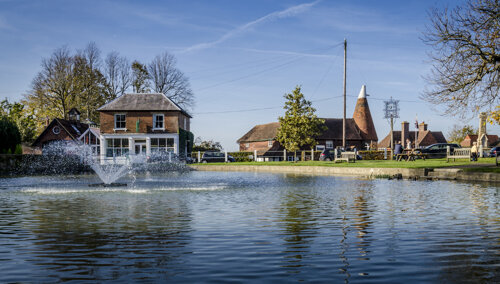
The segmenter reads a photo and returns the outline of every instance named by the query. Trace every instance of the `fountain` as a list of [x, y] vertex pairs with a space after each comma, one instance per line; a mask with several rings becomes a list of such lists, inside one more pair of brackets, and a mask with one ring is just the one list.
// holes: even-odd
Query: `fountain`
[[127, 175], [131, 175], [135, 177], [136, 174], [144, 172], [153, 172], [184, 171], [188, 169], [178, 158], [178, 156], [172, 153], [161, 152], [153, 153], [147, 157], [143, 154], [137, 155], [129, 155], [125, 159], [119, 160], [115, 157], [102, 161], [99, 155], [94, 154], [90, 145], [70, 143], [58, 142], [45, 146], [43, 155], [24, 161], [19, 172], [31, 174], [62, 174], [87, 172], [92, 169], [102, 182], [94, 184], [89, 184], [90, 187], [104, 187], [127, 186], [127, 184], [116, 182], [121, 178]]

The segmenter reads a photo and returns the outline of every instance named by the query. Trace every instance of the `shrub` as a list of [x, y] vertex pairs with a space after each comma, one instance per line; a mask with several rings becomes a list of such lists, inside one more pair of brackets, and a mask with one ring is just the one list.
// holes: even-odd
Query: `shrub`
[[253, 152], [230, 152], [228, 154], [234, 157], [237, 163], [238, 162], [248, 162], [253, 161]]
[[[384, 160], [384, 151], [379, 151], [372, 150], [368, 151], [358, 151], [358, 153], [362, 158], [364, 160]], [[389, 153], [388, 155], [390, 155]]]
[[21, 146], [21, 144], [17, 144], [15, 149], [14, 154], [18, 155], [23, 154], [22, 144]]
[[16, 124], [4, 118], [0, 118], [0, 153], [6, 153], [10, 151], [10, 153], [15, 152], [17, 145], [21, 143], [21, 136], [18, 128]]

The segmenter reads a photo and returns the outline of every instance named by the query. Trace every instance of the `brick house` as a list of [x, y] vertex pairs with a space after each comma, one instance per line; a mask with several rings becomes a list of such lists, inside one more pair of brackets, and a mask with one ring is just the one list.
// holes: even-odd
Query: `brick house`
[[[474, 141], [475, 143], [478, 139], [478, 135], [467, 135], [464, 139], [460, 144], [463, 147], [471, 147], [473, 143]], [[498, 143], [498, 136], [496, 135], [486, 135], [486, 139], [488, 147], [495, 147]]]
[[[359, 94], [353, 116], [353, 118], [346, 118], [346, 147], [354, 146], [358, 149], [375, 148], [378, 139], [367, 100], [366, 90], [366, 86], [363, 85]], [[280, 123], [278, 122], [273, 122], [267, 124], [257, 125], [237, 140], [240, 151], [251, 151], [266, 152], [281, 151], [284, 149], [276, 139]], [[317, 145], [315, 150], [332, 149], [342, 146], [343, 122], [343, 118], [323, 118], [325, 121], [326, 130], [316, 138]]]
[[143, 154], [148, 156], [152, 153], [161, 151], [170, 152], [180, 155], [186, 155], [192, 147], [193, 135], [190, 131], [190, 115], [166, 96], [160, 93], [143, 93], [141, 94], [125, 94], [104, 105], [98, 109], [100, 113], [100, 136], [101, 142], [100, 146], [101, 160], [104, 161], [110, 158], [124, 160], [130, 155], [136, 155]]
[[47, 126], [32, 144], [32, 146], [43, 150], [47, 145], [55, 143], [55, 142], [67, 144], [74, 143], [80, 143], [82, 142], [91, 146], [96, 153], [98, 153], [98, 148], [100, 143], [99, 134], [91, 134], [94, 133], [98, 133], [98, 129], [92, 127], [88, 124], [80, 121], [80, 113], [76, 108], [72, 108], [68, 113], [68, 119], [55, 118], [49, 124], [47, 120]]
[[[415, 147], [415, 141], [419, 148], [431, 145], [437, 143], [447, 143], [446, 139], [441, 131], [432, 131], [428, 130], [428, 125], [423, 122], [418, 125], [418, 130], [416, 134], [415, 131], [410, 131], [409, 126], [409, 122], [403, 120], [402, 125], [402, 131], [393, 131], [394, 146], [398, 141], [405, 144], [403, 145], [406, 149], [406, 140], [409, 139], [411, 143], [412, 147]], [[378, 147], [383, 148], [390, 148], [390, 131], [387, 136], [382, 140], [378, 143]], [[415, 140], [416, 136], [418, 138]]]

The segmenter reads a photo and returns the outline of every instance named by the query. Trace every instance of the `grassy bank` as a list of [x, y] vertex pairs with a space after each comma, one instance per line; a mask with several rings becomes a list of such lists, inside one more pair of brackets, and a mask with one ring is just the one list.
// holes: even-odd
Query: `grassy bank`
[[472, 171], [478, 171], [482, 168], [489, 172], [500, 172], [500, 168], [491, 168], [495, 166], [495, 158], [480, 158], [478, 162], [471, 162], [465, 159], [447, 162], [446, 159], [434, 159], [420, 160], [405, 162], [407, 161], [381, 160], [364, 160], [356, 161], [356, 163], [339, 163], [319, 161], [289, 162], [247, 162], [225, 163], [218, 163], [198, 164], [201, 165], [219, 165], [234, 166], [241, 165], [264, 166], [313, 166], [336, 167], [354, 167], [377, 168], [436, 168], [457, 167]]

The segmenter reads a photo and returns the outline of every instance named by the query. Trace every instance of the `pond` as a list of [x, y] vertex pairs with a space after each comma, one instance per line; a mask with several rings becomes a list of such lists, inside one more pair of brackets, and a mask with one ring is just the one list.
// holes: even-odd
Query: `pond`
[[179, 282], [330, 282], [379, 283], [396, 282], [500, 282], [500, 206], [499, 187], [491, 184], [472, 184], [444, 181], [367, 180], [345, 177], [229, 172], [186, 172], [161, 175], [147, 175], [119, 180], [128, 183], [128, 187], [94, 188], [87, 185], [98, 181], [94, 176], [21, 177], [0, 179], [0, 282], [42, 282], [89, 281], [144, 282], [160, 281]]

